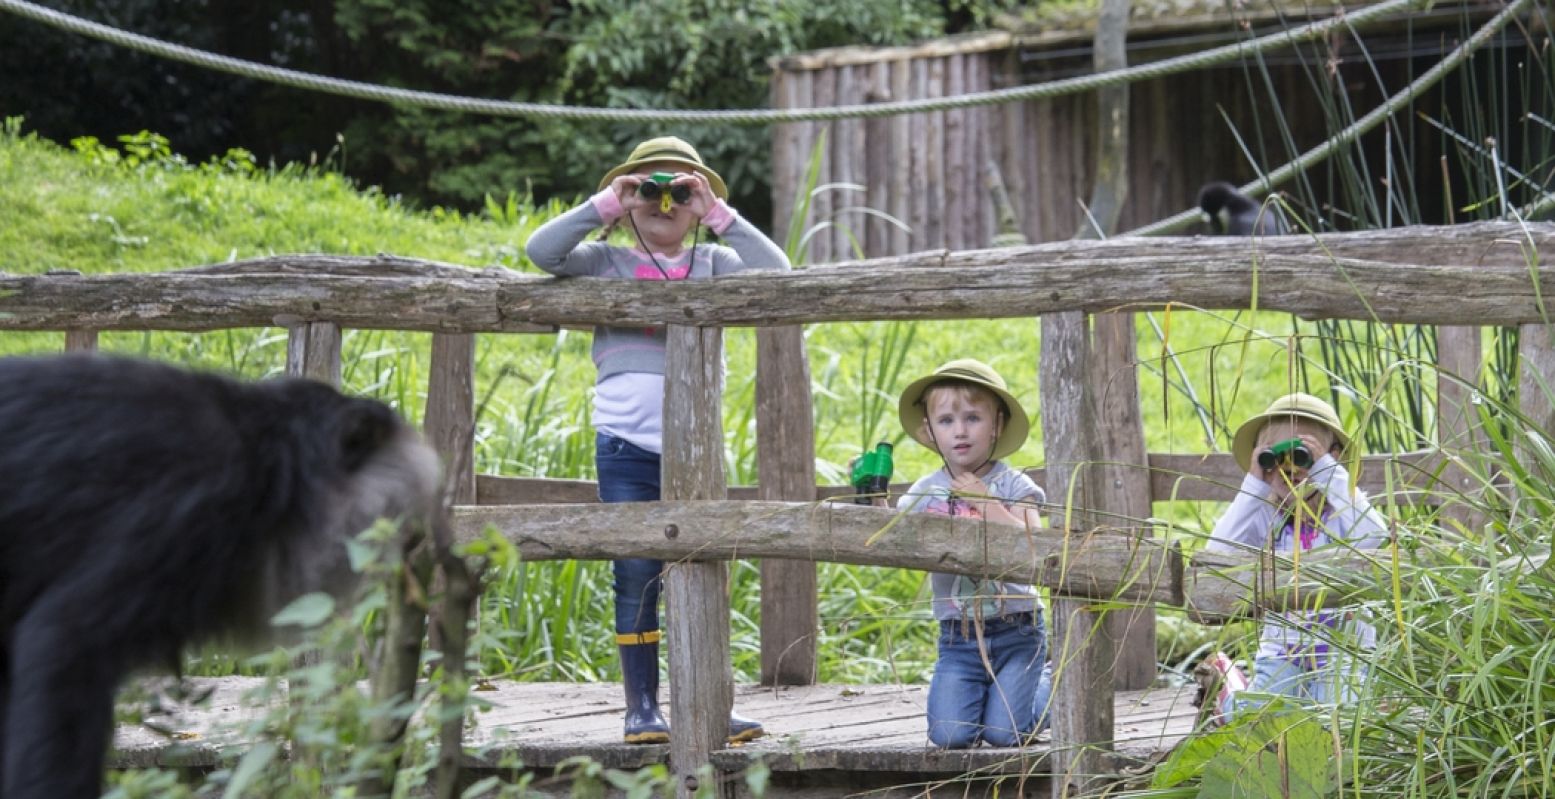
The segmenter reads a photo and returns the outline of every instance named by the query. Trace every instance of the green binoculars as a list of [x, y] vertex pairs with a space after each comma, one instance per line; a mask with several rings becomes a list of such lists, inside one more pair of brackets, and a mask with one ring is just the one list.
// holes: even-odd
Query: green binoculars
[[659, 200], [661, 212], [668, 213], [672, 201], [677, 204], [685, 204], [690, 201], [692, 193], [691, 187], [684, 184], [672, 184], [675, 177], [672, 173], [658, 172], [651, 174], [639, 184], [638, 194], [648, 201]]
[[1257, 463], [1261, 468], [1266, 470], [1273, 469], [1283, 461], [1287, 461], [1296, 468], [1306, 469], [1311, 467], [1314, 462], [1314, 457], [1299, 438], [1291, 438], [1275, 444], [1259, 452], [1257, 456]]
[[893, 446], [887, 442], [880, 442], [873, 451], [864, 453], [854, 463], [851, 475], [851, 484], [855, 491], [855, 503], [870, 505], [875, 497], [885, 497], [894, 468], [892, 457]]

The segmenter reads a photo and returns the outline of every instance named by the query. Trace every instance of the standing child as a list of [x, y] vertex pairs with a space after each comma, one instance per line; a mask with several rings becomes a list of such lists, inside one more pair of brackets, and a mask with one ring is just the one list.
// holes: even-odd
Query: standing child
[[[1363, 493], [1353, 487], [1350, 476], [1339, 460], [1350, 442], [1333, 407], [1317, 397], [1296, 392], [1276, 399], [1264, 412], [1243, 422], [1233, 439], [1233, 453], [1239, 466], [1246, 471], [1238, 494], [1216, 524], [1206, 548], [1210, 552], [1242, 552], [1268, 550], [1284, 556], [1336, 543], [1363, 550], [1381, 545], [1386, 526]], [[1280, 694], [1320, 702], [1337, 702], [1352, 697], [1359, 673], [1345, 648], [1364, 650], [1374, 646], [1374, 629], [1340, 608], [1267, 614], [1263, 623], [1249, 691]], [[1219, 711], [1223, 719], [1247, 705], [1228, 693], [1222, 697]], [[1338, 649], [1329, 643], [1341, 635], [1351, 637], [1353, 645]]]
[[[994, 746], [1015, 746], [1045, 725], [1049, 691], [1044, 675], [1047, 649], [1040, 604], [1033, 586], [934, 572], [931, 576], [934, 614], [940, 625], [938, 653], [927, 702], [928, 737], [936, 747], [964, 749], [985, 741]], [[994, 369], [972, 358], [952, 361], [909, 385], [899, 400], [899, 417], [907, 434], [940, 455], [945, 467], [918, 480], [898, 503], [900, 510], [969, 517], [1030, 528], [1041, 525], [1037, 507], [1045, 493], [1028, 476], [999, 460], [1019, 450], [1028, 435], [1029, 418]]]
[[[653, 281], [700, 279], [752, 269], [787, 270], [790, 262], [775, 244], [727, 205], [725, 184], [690, 144], [671, 135], [641, 142], [624, 162], [608, 171], [591, 199], [540, 227], [527, 242], [527, 254], [534, 263], [551, 274]], [[596, 463], [601, 501], [609, 502], [660, 500], [660, 464], [666, 337], [664, 328], [599, 326], [595, 328], [591, 354], [598, 370], [592, 421], [596, 431]], [[668, 726], [658, 707], [659, 601], [661, 560], [629, 559], [614, 561], [615, 627], [627, 704], [624, 739], [631, 744], [668, 742]], [[636, 248], [584, 241], [592, 230], [623, 224], [632, 232]], [[731, 714], [729, 741], [747, 741], [765, 733], [760, 723]], [[699, 242], [701, 225], [724, 239], [728, 247]]]

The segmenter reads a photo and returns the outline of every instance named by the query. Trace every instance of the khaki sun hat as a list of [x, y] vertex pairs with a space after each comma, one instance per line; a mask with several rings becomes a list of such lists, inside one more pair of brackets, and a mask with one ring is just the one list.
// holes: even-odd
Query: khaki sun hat
[[[1233, 439], [1232, 451], [1237, 463], [1245, 473], [1250, 469], [1258, 435], [1265, 422], [1271, 419], [1294, 417], [1312, 420], [1330, 428], [1342, 448], [1349, 449], [1350, 439], [1343, 429], [1337, 412], [1329, 403], [1317, 397], [1303, 393], [1293, 393], [1281, 397], [1272, 402], [1264, 412], [1250, 418], [1239, 427]], [[1314, 453], [1315, 458], [1322, 453]]]
[[706, 177], [715, 196], [721, 199], [727, 199], [727, 189], [722, 177], [705, 165], [695, 148], [684, 140], [674, 136], [665, 136], [644, 141], [635, 147], [625, 162], [607, 172], [599, 184], [598, 190], [602, 190], [616, 178], [632, 171], [647, 163], [668, 162], [684, 165]]
[[951, 361], [937, 368], [932, 374], [914, 381], [904, 390], [899, 400], [899, 417], [905, 431], [915, 440], [927, 447], [935, 449], [933, 440], [923, 435], [923, 422], [926, 416], [926, 408], [923, 401], [927, 389], [936, 383], [947, 381], [959, 381], [984, 387], [1000, 398], [1009, 412], [990, 455], [991, 459], [1000, 459], [1018, 451], [1029, 435], [1029, 419], [1021, 405], [1007, 388], [1004, 379], [989, 366], [975, 359], [961, 359]]

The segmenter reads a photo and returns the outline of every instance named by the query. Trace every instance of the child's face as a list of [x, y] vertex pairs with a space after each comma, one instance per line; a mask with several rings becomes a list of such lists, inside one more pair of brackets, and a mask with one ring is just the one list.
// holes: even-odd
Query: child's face
[[925, 398], [925, 436], [934, 442], [939, 453], [954, 476], [974, 471], [988, 462], [1001, 426], [997, 398], [987, 391], [970, 387], [949, 386], [930, 389]]
[[1294, 438], [1300, 438], [1314, 460], [1335, 449], [1337, 440], [1332, 431], [1327, 426], [1309, 419], [1298, 417], [1274, 418], [1266, 423], [1258, 435], [1252, 467], [1273, 489], [1271, 499], [1280, 504], [1292, 498], [1299, 486], [1307, 480], [1309, 468], [1298, 468], [1287, 459], [1283, 460], [1272, 469], [1262, 469], [1256, 461], [1257, 454], [1279, 442]]
[[[698, 221], [685, 204], [671, 203], [668, 212], [663, 212], [659, 202], [646, 203], [630, 212], [644, 244], [656, 251], [673, 253], [678, 252], [691, 228]], [[657, 172], [679, 174], [685, 171], [684, 165], [668, 162], [653, 162], [641, 166], [632, 173], [637, 176], [646, 177]]]

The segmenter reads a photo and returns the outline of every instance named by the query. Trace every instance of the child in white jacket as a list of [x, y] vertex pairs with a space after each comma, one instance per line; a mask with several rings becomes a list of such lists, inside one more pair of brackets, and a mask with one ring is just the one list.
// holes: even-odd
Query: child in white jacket
[[[1206, 548], [1209, 552], [1244, 552], [1268, 550], [1284, 555], [1331, 545], [1360, 549], [1376, 548], [1384, 541], [1385, 524], [1363, 493], [1356, 489], [1340, 459], [1350, 442], [1333, 407], [1315, 396], [1297, 393], [1278, 398], [1263, 412], [1240, 425], [1231, 448], [1240, 467], [1247, 471], [1237, 496], [1217, 522]], [[1344, 608], [1266, 614], [1249, 691], [1278, 694], [1329, 704], [1353, 698], [1359, 672], [1350, 653], [1374, 647], [1375, 631]], [[1226, 694], [1219, 709], [1226, 718], [1233, 712], [1231, 695]], [[1247, 709], [1249, 702], [1235, 701], [1235, 710]], [[1348, 641], [1345, 647], [1334, 646], [1335, 641]]]

